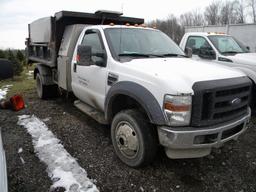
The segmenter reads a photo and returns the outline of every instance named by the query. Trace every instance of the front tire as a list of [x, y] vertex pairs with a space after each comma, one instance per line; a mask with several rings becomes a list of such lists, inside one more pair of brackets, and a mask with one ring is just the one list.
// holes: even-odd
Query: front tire
[[111, 137], [114, 148], [117, 155], [120, 159], [122, 161], [126, 164], [131, 167], [141, 167], [147, 165], [153, 161], [157, 151], [157, 139], [155, 131], [153, 127], [146, 119], [142, 113], [136, 110], [128, 109], [130, 110], [125, 110], [120, 112], [116, 114], [112, 122], [111, 129]]

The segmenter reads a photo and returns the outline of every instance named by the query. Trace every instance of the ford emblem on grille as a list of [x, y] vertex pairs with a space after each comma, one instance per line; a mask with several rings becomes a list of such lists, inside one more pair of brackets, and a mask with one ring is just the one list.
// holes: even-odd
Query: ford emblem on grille
[[240, 98], [236, 98], [234, 99], [229, 103], [232, 105], [237, 105], [241, 103], [241, 99]]

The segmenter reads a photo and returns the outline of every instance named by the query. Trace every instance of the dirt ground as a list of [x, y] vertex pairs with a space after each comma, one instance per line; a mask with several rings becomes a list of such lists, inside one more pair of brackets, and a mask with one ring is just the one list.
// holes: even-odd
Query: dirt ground
[[[249, 130], [237, 141], [226, 144], [223, 148], [214, 150], [210, 156], [204, 158], [181, 160], [171, 160], [166, 157], [162, 149], [160, 149], [156, 159], [152, 165], [139, 169], [132, 169], [121, 163], [114, 153], [110, 138], [110, 131], [109, 127], [100, 125], [95, 121], [81, 112], [73, 106], [72, 99], [59, 98], [54, 100], [43, 101], [38, 99], [34, 89], [25, 94], [27, 108], [19, 112], [15, 112], [4, 110], [0, 110], [0, 126], [2, 129], [3, 140], [7, 158], [9, 192], [45, 192], [50, 190], [51, 183], [46, 171], [46, 167], [35, 155], [31, 141], [31, 136], [27, 133], [25, 129], [17, 125], [18, 115], [25, 114], [33, 114], [42, 119], [50, 118], [45, 123], [54, 134], [59, 138], [66, 149], [88, 173], [89, 177], [94, 179], [96, 184], [100, 191], [108, 192], [119, 191], [125, 192], [132, 191], [173, 192], [188, 191], [197, 192], [210, 191], [214, 192], [219, 191], [226, 192], [251, 192], [256, 191], [256, 118], [252, 118]], [[17, 153], [20, 148], [24, 149], [22, 153]]]

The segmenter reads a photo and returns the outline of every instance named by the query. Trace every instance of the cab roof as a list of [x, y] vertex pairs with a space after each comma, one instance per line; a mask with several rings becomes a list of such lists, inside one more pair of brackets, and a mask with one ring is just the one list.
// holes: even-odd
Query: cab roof
[[227, 34], [222, 32], [187, 32], [186, 35], [190, 35], [201, 36], [205, 36], [205, 37], [214, 35], [214, 36], [218, 35], [223, 36], [223, 35], [227, 36], [231, 36]]
[[158, 29], [153, 28], [145, 26], [146, 25], [118, 25], [111, 24], [107, 25], [99, 25], [99, 27], [103, 28], [101, 29], [116, 28], [131, 29], [142, 29], [153, 30], [157, 30], [158, 32]]

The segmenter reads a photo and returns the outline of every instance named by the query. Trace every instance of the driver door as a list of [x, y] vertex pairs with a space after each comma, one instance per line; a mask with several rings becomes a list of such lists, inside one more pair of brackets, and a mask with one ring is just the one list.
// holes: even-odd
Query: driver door
[[[107, 72], [106, 69], [107, 57], [101, 62], [102, 58], [95, 56], [95, 53], [106, 53], [102, 39], [100, 31], [96, 29], [87, 29], [84, 34], [81, 41], [79, 38], [81, 45], [91, 46], [91, 51], [93, 56], [91, 56], [91, 65], [87, 66], [82, 65], [78, 65], [75, 57], [73, 58], [72, 65], [72, 88], [75, 95], [77, 97], [82, 101], [86, 103], [99, 110], [104, 110], [105, 91], [106, 83], [106, 76]], [[75, 53], [76, 55], [78, 45], [77, 45]]]

